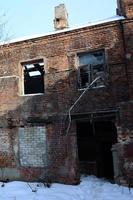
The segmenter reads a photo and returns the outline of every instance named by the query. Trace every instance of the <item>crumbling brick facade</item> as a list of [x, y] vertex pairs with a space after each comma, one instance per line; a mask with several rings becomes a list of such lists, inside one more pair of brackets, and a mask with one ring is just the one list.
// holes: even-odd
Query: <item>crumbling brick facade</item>
[[[116, 181], [126, 182], [129, 177], [133, 179], [133, 83], [133, 36], [132, 32], [133, 28], [133, 7], [132, 0], [121, 0], [119, 6], [119, 14], [124, 14], [125, 18], [119, 17], [115, 20], [105, 22], [70, 30], [61, 31], [40, 37], [11, 43], [1, 46], [0, 55], [0, 176], [1, 180], [5, 179], [16, 180], [29, 180], [54, 181], [68, 183], [77, 183], [80, 177], [79, 166], [77, 138], [77, 122], [87, 120], [90, 122], [99, 122], [104, 123], [109, 122], [115, 126], [117, 130], [117, 141], [113, 144], [112, 149], [114, 160], [114, 177]], [[71, 112], [71, 124], [68, 118], [69, 110], [76, 100], [86, 90], [78, 87], [78, 77], [79, 69], [78, 56], [88, 52], [98, 51], [102, 49], [105, 52], [106, 70], [105, 69], [106, 83], [104, 87], [90, 87], [73, 108]], [[33, 74], [32, 68], [39, 62], [41, 63], [43, 59], [44, 71], [44, 93], [29, 94], [25, 94], [24, 89], [27, 79], [25, 79], [25, 73]], [[93, 170], [97, 176], [97, 168], [94, 164]], [[67, 129], [70, 124], [70, 130]], [[23, 66], [25, 66], [25, 72]]]

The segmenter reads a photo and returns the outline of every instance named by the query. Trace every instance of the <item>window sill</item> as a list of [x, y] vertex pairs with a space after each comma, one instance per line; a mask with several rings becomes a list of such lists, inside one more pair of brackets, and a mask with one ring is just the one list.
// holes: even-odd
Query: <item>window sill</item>
[[19, 96], [35, 96], [44, 95], [46, 93], [37, 93], [35, 94], [23, 94]]
[[[102, 86], [92, 87], [88, 88], [88, 90], [91, 89], [97, 89], [102, 88], [106, 88], [106, 86], [104, 85], [100, 85]], [[78, 91], [83, 91], [87, 89], [87, 87], [85, 88], [78, 88]]]

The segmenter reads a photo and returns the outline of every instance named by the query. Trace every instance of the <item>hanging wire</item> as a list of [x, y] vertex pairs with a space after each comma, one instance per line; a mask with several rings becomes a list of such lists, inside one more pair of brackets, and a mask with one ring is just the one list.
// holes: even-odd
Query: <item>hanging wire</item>
[[68, 119], [69, 121], [68, 126], [66, 131], [66, 135], [67, 135], [70, 129], [72, 119], [71, 118], [71, 112], [72, 110], [78, 102], [87, 91], [89, 89], [90, 89], [93, 84], [97, 81], [103, 77], [100, 76], [96, 78], [95, 78], [88, 86], [83, 92], [77, 99], [74, 103], [70, 108], [68, 112]]

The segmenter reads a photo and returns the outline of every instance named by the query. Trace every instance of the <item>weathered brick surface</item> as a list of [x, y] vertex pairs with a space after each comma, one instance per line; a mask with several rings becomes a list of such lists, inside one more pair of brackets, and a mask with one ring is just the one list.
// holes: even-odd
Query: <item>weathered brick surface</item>
[[[82, 52], [91, 51], [99, 49], [105, 49], [107, 65], [107, 86], [103, 88], [89, 90], [72, 110], [72, 115], [87, 115], [89, 120], [92, 112], [95, 113], [95, 117], [99, 117], [103, 118], [102, 114], [96, 114], [101, 112], [114, 110], [111, 114], [111, 119], [115, 123], [118, 130], [118, 140], [119, 144], [124, 145], [129, 143], [132, 147], [133, 115], [132, 103], [133, 97], [133, 57], [132, 34], [133, 22], [131, 18], [131, 5], [126, 8], [127, 16], [130, 15], [130, 19], [126, 19], [122, 21], [117, 21], [73, 30], [19, 42], [13, 43], [3, 46], [0, 52], [0, 144], [0, 167], [13, 168], [20, 172], [19, 178], [25, 180], [36, 180], [43, 179], [51, 181], [55, 181], [69, 183], [73, 183], [77, 182], [79, 177], [77, 161], [76, 140], [76, 128], [73, 121], [68, 135], [66, 137], [66, 131], [68, 124], [68, 111], [71, 106], [83, 91], [77, 89], [77, 72], [78, 68], [77, 59], [77, 53]], [[22, 95], [22, 69], [21, 62], [43, 58], [45, 74], [44, 78], [45, 88], [45, 93], [42, 95]], [[46, 133], [38, 131], [39, 127], [46, 127]], [[43, 166], [42, 157], [43, 153], [47, 162]], [[126, 148], [126, 155], [130, 154], [130, 148]], [[121, 153], [120, 160], [125, 155], [124, 153]], [[29, 130], [22, 133], [18, 130], [25, 130]], [[126, 165], [126, 160], [124, 160], [122, 166]], [[128, 162], [132, 162], [129, 156]], [[34, 131], [31, 130], [33, 126]]]

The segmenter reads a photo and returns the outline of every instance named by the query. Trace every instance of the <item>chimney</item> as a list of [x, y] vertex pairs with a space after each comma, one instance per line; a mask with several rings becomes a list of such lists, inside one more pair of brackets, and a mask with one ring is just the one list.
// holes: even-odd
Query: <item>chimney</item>
[[68, 14], [64, 4], [59, 4], [59, 5], [55, 7], [55, 13], [54, 26], [55, 30], [61, 30], [67, 28], [68, 28]]

